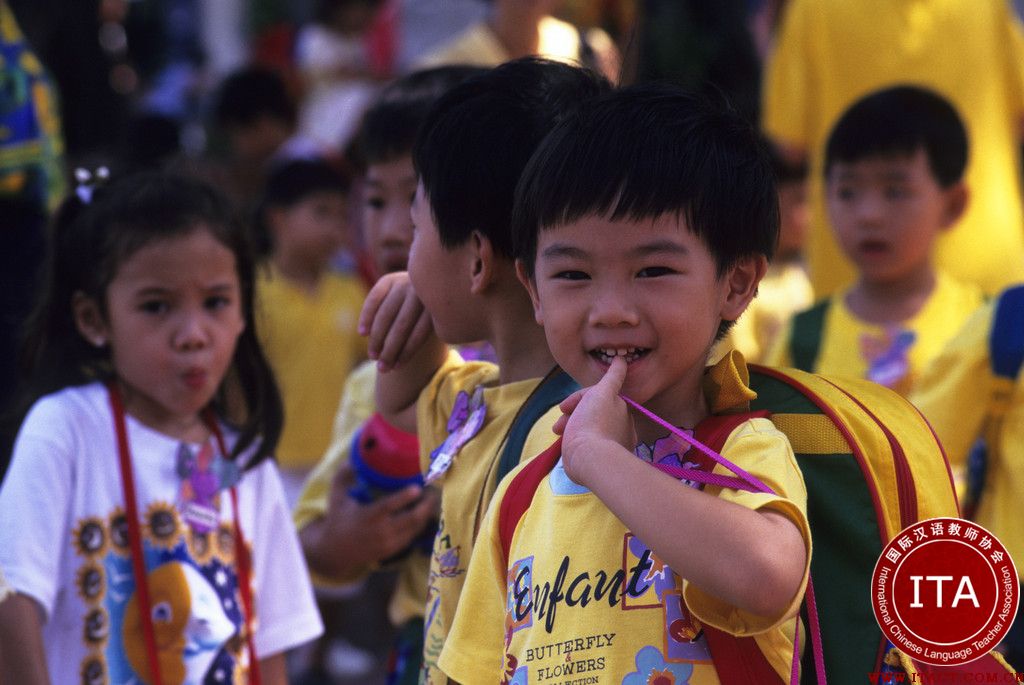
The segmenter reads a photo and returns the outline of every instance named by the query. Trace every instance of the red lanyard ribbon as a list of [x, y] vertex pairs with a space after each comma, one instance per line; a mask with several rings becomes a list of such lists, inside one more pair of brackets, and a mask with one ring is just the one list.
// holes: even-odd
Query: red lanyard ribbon
[[[115, 383], [109, 383], [107, 387], [115, 426], [123, 493], [124, 494], [133, 572], [139, 600], [138, 604], [152, 683], [156, 685], [163, 685], [158, 658], [158, 650], [152, 618], [151, 601], [143, 552], [133, 472], [127, 434], [124, 405]], [[243, 623], [249, 655], [249, 681], [251, 685], [260, 685], [260, 676], [253, 636], [252, 618], [253, 608], [251, 585], [251, 558], [242, 533], [240, 523], [237, 489], [233, 486], [230, 490], [234, 528], [234, 540], [239, 588], [241, 594]], [[211, 416], [204, 416], [222, 454], [227, 455], [224, 440], [216, 420]]]

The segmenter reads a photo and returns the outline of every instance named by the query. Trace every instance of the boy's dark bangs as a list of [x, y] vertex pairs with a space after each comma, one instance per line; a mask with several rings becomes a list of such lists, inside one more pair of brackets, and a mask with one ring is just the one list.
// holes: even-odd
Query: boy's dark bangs
[[684, 169], [682, 176], [662, 173], [664, 169], [681, 166], [681, 160], [669, 161], [675, 150], [668, 149], [646, 150], [630, 136], [606, 137], [599, 128], [582, 131], [570, 145], [567, 134], [542, 151], [548, 159], [537, 159], [532, 171], [551, 170], [530, 178], [529, 200], [535, 207], [537, 228], [541, 230], [567, 224], [592, 215], [607, 217], [613, 220], [641, 221], [667, 214], [677, 214], [690, 221], [692, 207], [698, 203], [694, 194], [695, 184], [689, 182], [690, 169]]

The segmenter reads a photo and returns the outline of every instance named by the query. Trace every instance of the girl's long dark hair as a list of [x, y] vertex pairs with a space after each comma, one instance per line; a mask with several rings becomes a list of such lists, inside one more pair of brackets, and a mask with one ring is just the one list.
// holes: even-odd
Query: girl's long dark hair
[[164, 172], [144, 172], [120, 179], [98, 189], [88, 204], [74, 194], [64, 202], [53, 221], [42, 289], [28, 322], [20, 360], [24, 389], [18, 411], [20, 417], [42, 396], [67, 387], [113, 378], [108, 351], [88, 344], [77, 331], [71, 305], [73, 295], [78, 291], [97, 302], [106, 317], [106, 291], [122, 263], [138, 250], [151, 242], [185, 235], [198, 228], [207, 230], [234, 254], [241, 290], [241, 306], [245, 327], [238, 340], [232, 363], [211, 404], [217, 416], [240, 431], [231, 456], [237, 456], [255, 443], [256, 451], [246, 465], [248, 469], [272, 454], [281, 432], [283, 421], [282, 402], [269, 365], [257, 341], [254, 308], [254, 256], [247, 233], [234, 217], [226, 201], [212, 188], [196, 179]]

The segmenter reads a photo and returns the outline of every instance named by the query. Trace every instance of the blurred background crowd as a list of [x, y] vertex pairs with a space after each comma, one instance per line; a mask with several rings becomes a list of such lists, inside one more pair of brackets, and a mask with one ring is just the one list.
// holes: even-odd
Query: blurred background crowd
[[[728, 101], [774, 143], [783, 225], [779, 263], [799, 266], [800, 279], [779, 271], [760, 299], [777, 315], [760, 322], [756, 310], [736, 329], [736, 341], [757, 360], [787, 316], [838, 288], [851, 275], [828, 231], [821, 198], [821, 146], [834, 121], [852, 101], [874, 88], [911, 81], [936, 88], [956, 106], [971, 136], [972, 153], [967, 177], [973, 196], [963, 223], [983, 229], [952, 232], [936, 250], [941, 267], [991, 293], [1024, 278], [1024, 236], [1020, 197], [1020, 144], [1024, 121], [1024, 46], [1017, 21], [1024, 2], [1005, 0], [360, 0], [0, 0], [0, 400], [14, 396], [18, 332], [31, 305], [50, 213], [76, 184], [74, 169], [107, 167], [113, 174], [158, 167], [184, 170], [212, 181], [232, 199], [241, 217], [255, 217], [274, 165], [294, 159], [325, 159], [349, 185], [346, 238], [331, 267], [371, 283], [375, 276], [360, 232], [360, 163], [355, 138], [364, 111], [391, 80], [422, 67], [449, 64], [491, 65], [533, 53], [584, 63], [619, 84], [661, 79]], [[383, 683], [381, 660], [392, 638], [383, 608], [393, 580], [385, 573], [345, 600], [321, 646], [292, 660], [298, 683]], [[9, 455], [13, 429], [4, 426], [0, 473]]]

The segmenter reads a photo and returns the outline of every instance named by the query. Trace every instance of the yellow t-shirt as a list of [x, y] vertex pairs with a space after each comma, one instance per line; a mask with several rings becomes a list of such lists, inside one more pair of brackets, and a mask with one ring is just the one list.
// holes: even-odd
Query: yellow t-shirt
[[810, 195], [813, 219], [807, 247], [808, 265], [817, 298], [825, 297], [853, 279], [853, 268], [837, 245], [825, 214], [822, 168], [825, 141], [834, 123], [853, 102], [872, 91], [897, 84], [914, 84], [931, 88], [951, 101], [965, 122], [971, 144], [965, 178], [972, 197], [962, 220], [937, 240], [936, 264], [960, 280], [980, 284], [989, 294], [1024, 278], [1024, 221], [1022, 217], [1018, 124], [1024, 109], [1024, 38], [1006, 0], [791, 0], [787, 3], [775, 49], [766, 66], [762, 123], [769, 136], [810, 152]]
[[[508, 431], [517, 412], [542, 379], [533, 379], [500, 385], [497, 365], [487, 362], [464, 362], [454, 351], [420, 395], [417, 405], [417, 426], [424, 474], [429, 470], [431, 452], [445, 441], [448, 435], [448, 423], [459, 392], [471, 394], [482, 385], [486, 416], [481, 429], [460, 449], [450, 467], [435, 483], [441, 487], [441, 515], [428, 575], [425, 621], [424, 665], [421, 682], [439, 684], [447, 682], [437, 667], [437, 660], [446, 641], [465, 580], [465, 574], [485, 510], [495, 490], [498, 461]], [[534, 424], [523, 447], [521, 461], [540, 454], [556, 439], [550, 428], [561, 412], [555, 407]]]
[[759, 285], [756, 297], [730, 330], [729, 338], [733, 347], [741, 352], [747, 361], [760, 364], [771, 349], [774, 341], [783, 331], [790, 318], [796, 313], [810, 306], [813, 302], [813, 291], [803, 263], [788, 262], [771, 265]]
[[[459, 683], [511, 682], [516, 683], [560, 683], [571, 682], [626, 683], [681, 682], [706, 684], [719, 682], [699, 625], [705, 623], [736, 635], [753, 636], [771, 665], [787, 683], [791, 672], [796, 615], [809, 572], [811, 541], [806, 515], [806, 490], [788, 439], [766, 419], [756, 418], [737, 426], [724, 445], [721, 454], [764, 481], [777, 495], [708, 487], [707, 492], [752, 509], [772, 509], [792, 520], [800, 529], [808, 551], [802, 586], [785, 612], [774, 618], [758, 617], [721, 602], [678, 576], [624, 526], [594, 494], [569, 480], [560, 464], [541, 481], [511, 540], [508, 570], [504, 564], [498, 527], [498, 503], [512, 477], [503, 481], [488, 511], [481, 538], [472, 559], [463, 598], [440, 662], [444, 672]], [[720, 465], [714, 470], [728, 474]]]
[[[957, 475], [962, 479], [971, 447], [991, 413], [994, 387], [1004, 383], [992, 373], [989, 342], [995, 307], [994, 302], [979, 308], [923, 373], [911, 397], [935, 430]], [[1017, 566], [1019, 576], [1024, 578], [1024, 528], [1021, 524], [1020, 496], [1024, 489], [1024, 375], [1019, 374], [1009, 391], [1009, 403], [998, 438], [999, 451], [989, 452], [984, 488], [975, 518], [979, 524], [993, 532], [1006, 546]]]
[[[376, 363], [364, 362], [354, 369], [344, 385], [341, 403], [335, 418], [330, 445], [307, 479], [293, 513], [293, 520], [297, 530], [326, 514], [332, 481], [339, 469], [349, 462], [352, 440], [357, 430], [371, 417], [375, 410]], [[422, 618], [426, 597], [425, 581], [429, 567], [429, 556], [414, 549], [398, 563], [396, 587], [389, 604], [389, 620], [395, 625], [401, 625], [413, 618]], [[311, 572], [312, 581], [318, 586], [335, 587], [356, 581], [361, 578], [327, 578]]]
[[353, 276], [331, 273], [324, 276], [316, 292], [311, 294], [293, 284], [270, 268], [262, 271], [257, 281], [256, 299], [258, 336], [279, 385], [285, 409], [285, 423], [276, 453], [279, 466], [288, 469], [308, 469], [315, 465], [328, 447], [333, 419], [337, 411], [344, 382], [353, 367], [366, 356], [366, 342], [355, 330], [365, 294], [365, 288], [360, 280]]
[[[983, 295], [976, 286], [963, 284], [939, 273], [934, 291], [920, 311], [901, 326], [885, 327], [860, 320], [846, 306], [846, 290], [832, 298], [825, 315], [818, 355], [813, 372], [855, 378], [865, 378], [887, 386], [906, 396], [923, 368], [935, 358], [961, 325], [983, 302]], [[791, 322], [769, 355], [768, 364], [774, 366], [793, 366], [789, 347], [793, 328]]]

